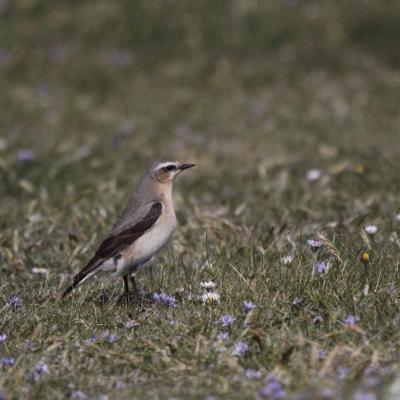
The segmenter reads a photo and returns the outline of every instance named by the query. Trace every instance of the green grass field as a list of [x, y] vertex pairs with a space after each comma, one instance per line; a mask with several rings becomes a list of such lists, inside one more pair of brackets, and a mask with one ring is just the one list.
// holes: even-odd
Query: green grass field
[[[0, 9], [0, 399], [287, 399], [311, 399], [394, 400], [400, 398], [399, 351], [400, 250], [399, 109], [400, 96], [399, 3], [387, 0], [322, 2], [317, 0], [151, 1], [77, 1], [1, 0]], [[139, 284], [144, 294], [165, 293], [175, 297], [174, 307], [160, 301], [127, 307], [116, 300], [123, 291], [122, 280], [114, 283], [100, 274], [60, 303], [55, 297], [89, 258], [151, 161], [170, 158], [198, 165], [181, 176], [174, 190], [179, 225], [172, 241], [153, 266], [138, 273]], [[210, 290], [219, 294], [219, 301], [202, 301]], [[379, 228], [373, 236], [364, 230], [369, 224]], [[309, 239], [321, 241], [319, 249], [311, 249]], [[244, 302], [252, 302], [256, 308], [244, 310]], [[210, 281], [216, 285], [213, 289], [203, 287]], [[360, 260], [364, 252], [370, 262]]]

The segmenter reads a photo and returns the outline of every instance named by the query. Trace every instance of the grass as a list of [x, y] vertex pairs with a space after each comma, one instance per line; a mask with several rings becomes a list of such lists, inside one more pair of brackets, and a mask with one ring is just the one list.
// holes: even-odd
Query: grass
[[[14, 366], [1, 365], [0, 392], [4, 398], [68, 398], [231, 399], [278, 398], [282, 392], [266, 393], [279, 381], [287, 398], [395, 399], [398, 395], [399, 301], [400, 222], [396, 221], [400, 197], [398, 145], [399, 130], [398, 5], [389, 1], [352, 2], [286, 1], [117, 2], [75, 2], [62, 4], [32, 0], [0, 3], [0, 105], [3, 113], [0, 123], [0, 333], [8, 336], [0, 345], [0, 358], [14, 357]], [[169, 158], [198, 163], [196, 168], [181, 176], [174, 191], [179, 226], [169, 247], [164, 250], [154, 266], [139, 273], [139, 284], [145, 293], [164, 292], [175, 296], [178, 304], [173, 308], [160, 303], [127, 309], [116, 301], [124, 286], [99, 275], [61, 303], [55, 300], [56, 294], [91, 255], [108, 226], [112, 223], [151, 160]], [[203, 304], [199, 297], [207, 291], [201, 284], [213, 280], [221, 302]], [[313, 272], [316, 260], [329, 263], [329, 270], [321, 276]], [[239, 356], [233, 354], [237, 342], [247, 342], [249, 351]], [[319, 169], [323, 175], [314, 183], [306, 179], [309, 169]], [[230, 327], [222, 327], [221, 317], [229, 313], [236, 318]], [[306, 240], [319, 238], [324, 246], [313, 252]], [[370, 237], [362, 230], [368, 223], [378, 226], [378, 232]], [[257, 307], [245, 314], [242, 302], [251, 300]], [[32, 161], [21, 159], [23, 149], [34, 151]], [[23, 300], [19, 308], [8, 305], [13, 295]], [[371, 256], [368, 265], [359, 260], [364, 250]], [[354, 325], [344, 323], [349, 314], [359, 318]], [[216, 339], [221, 331], [230, 333], [226, 342]], [[282, 258], [291, 255], [294, 260], [286, 266]]]

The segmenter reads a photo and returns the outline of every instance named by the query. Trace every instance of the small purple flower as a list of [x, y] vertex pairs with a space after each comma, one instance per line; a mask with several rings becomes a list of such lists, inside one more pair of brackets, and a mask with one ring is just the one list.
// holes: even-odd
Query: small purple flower
[[317, 261], [314, 266], [314, 272], [319, 275], [322, 275], [328, 272], [329, 268], [329, 263], [327, 263], [323, 261]]
[[160, 300], [160, 294], [156, 292], [155, 291], [152, 295], [152, 298], [154, 302], [159, 302]]
[[167, 293], [162, 293], [160, 294], [155, 292], [152, 296], [154, 302], [159, 302], [171, 307], [174, 307], [176, 304], [176, 299], [173, 295], [165, 294]]
[[257, 370], [252, 369], [248, 369], [246, 370], [245, 371], [245, 377], [249, 379], [260, 379], [261, 377], [261, 372]]
[[236, 319], [233, 315], [227, 314], [226, 314], [221, 317], [221, 322], [223, 327], [227, 327], [233, 324], [233, 323]]
[[66, 48], [61, 46], [57, 46], [50, 49], [49, 53], [49, 57], [51, 61], [58, 64], [62, 64], [66, 61], [67, 57], [67, 52]]
[[7, 302], [10, 307], [14, 309], [20, 308], [22, 305], [22, 301], [20, 297], [16, 295], [13, 295], [13, 296], [9, 298]]
[[6, 341], [7, 339], [7, 335], [5, 334], [0, 334], [0, 343], [2, 343]]
[[49, 374], [50, 371], [48, 366], [42, 361], [41, 361], [37, 363], [33, 370], [31, 370], [28, 374], [28, 378], [33, 381], [36, 381], [40, 379], [42, 375], [47, 374]]
[[364, 382], [367, 387], [373, 387], [377, 386], [380, 382], [380, 378], [378, 376], [370, 375], [364, 377]]
[[376, 371], [372, 366], [368, 366], [368, 367], [364, 369], [363, 374], [365, 376], [371, 375], [372, 374]]
[[113, 334], [109, 334], [107, 337], [107, 339], [108, 343], [112, 344], [119, 340], [119, 337], [117, 335]]
[[168, 306], [172, 307], [176, 305], [176, 299], [173, 295], [163, 294], [161, 296], [161, 301]]
[[233, 347], [232, 355], [237, 356], [241, 356], [247, 353], [249, 349], [247, 342], [242, 341], [238, 341], [240, 342], [235, 343]]
[[32, 162], [35, 158], [35, 154], [33, 150], [29, 149], [20, 149], [17, 154], [18, 159], [20, 162], [25, 163]]
[[346, 378], [349, 372], [349, 368], [345, 367], [339, 367], [337, 370], [337, 375], [339, 380]]
[[85, 340], [84, 343], [86, 345], [93, 343], [97, 341], [97, 337], [94, 335], [92, 335], [92, 336]]
[[115, 389], [118, 390], [123, 390], [126, 386], [124, 382], [119, 380], [120, 381], [116, 381], [114, 385]]
[[359, 317], [351, 314], [350, 314], [348, 315], [347, 315], [343, 322], [344, 324], [349, 326], [353, 326], [359, 321]]
[[[0, 66], [5, 65], [11, 62], [12, 60], [12, 55], [10, 51], [4, 48], [0, 48]], [[1, 2], [0, 4], [1, 6]]]
[[24, 347], [25, 345], [26, 350], [31, 351], [33, 351], [35, 348], [35, 342], [29, 339], [24, 342]]
[[15, 363], [15, 358], [11, 357], [5, 357], [4, 359], [3, 357], [2, 363], [4, 367], [10, 367], [14, 365]]
[[79, 147], [74, 155], [74, 158], [77, 160], [82, 160], [89, 157], [90, 156], [92, 152], [92, 148], [88, 145], [84, 145]]
[[71, 399], [76, 400], [86, 399], [87, 397], [84, 392], [83, 392], [79, 390], [73, 390], [71, 393]]
[[112, 63], [120, 67], [127, 67], [131, 65], [132, 61], [132, 54], [130, 50], [128, 49], [116, 49], [112, 55]]
[[377, 394], [375, 394], [371, 392], [357, 392], [354, 396], [354, 400], [376, 400], [378, 399], [376, 395]]
[[34, 89], [35, 89], [35, 92], [39, 98], [40, 97], [45, 98], [49, 96], [51, 89], [51, 88], [48, 82], [44, 81], [39, 81], [36, 85]]
[[267, 398], [272, 400], [276, 400], [285, 398], [286, 397], [286, 393], [284, 389], [282, 384], [270, 373], [267, 377], [266, 382], [266, 384], [260, 388], [259, 393], [261, 398]]
[[249, 301], [244, 301], [243, 304], [243, 309], [246, 314], [255, 308], [256, 306], [253, 302]]
[[323, 398], [331, 399], [330, 398], [334, 399], [338, 398], [337, 394], [335, 390], [331, 388], [322, 388], [320, 392]]
[[321, 360], [325, 358], [327, 354], [326, 350], [322, 349], [319, 349], [318, 354], [318, 358]]
[[317, 250], [323, 246], [323, 244], [320, 240], [310, 239], [307, 242], [310, 248], [315, 251], [316, 250]]
[[220, 341], [225, 341], [229, 339], [229, 333], [227, 332], [218, 332], [216, 336], [216, 339]]
[[160, 301], [164, 304], [169, 306], [173, 306], [177, 303], [176, 302], [175, 296], [163, 293], [160, 296]]
[[49, 373], [49, 367], [42, 361], [40, 361], [40, 362], [36, 364], [35, 369], [34, 369], [36, 373], [40, 375], [47, 374]]

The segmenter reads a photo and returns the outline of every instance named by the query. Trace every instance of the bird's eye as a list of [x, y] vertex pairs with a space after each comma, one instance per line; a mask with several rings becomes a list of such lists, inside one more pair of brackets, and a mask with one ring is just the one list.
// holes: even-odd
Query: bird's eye
[[169, 165], [165, 167], [162, 169], [165, 171], [171, 171], [176, 170], [176, 166], [174, 165]]

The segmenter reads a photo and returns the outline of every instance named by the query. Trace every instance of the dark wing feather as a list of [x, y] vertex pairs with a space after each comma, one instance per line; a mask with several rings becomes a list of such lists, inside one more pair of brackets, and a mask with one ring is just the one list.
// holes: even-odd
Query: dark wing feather
[[75, 276], [71, 285], [61, 294], [61, 299], [69, 293], [89, 274], [96, 270], [103, 262], [117, 255], [125, 248], [129, 246], [139, 238], [155, 224], [162, 212], [162, 202], [155, 202], [152, 206], [147, 214], [138, 222], [132, 226], [121, 231], [106, 238], [100, 245], [94, 256], [82, 270]]
[[162, 202], [155, 202], [144, 218], [131, 227], [125, 229], [119, 233], [107, 237], [101, 244], [95, 254], [94, 258], [108, 259], [114, 256], [121, 251], [121, 249], [130, 245], [151, 228], [160, 216], [162, 211]]

